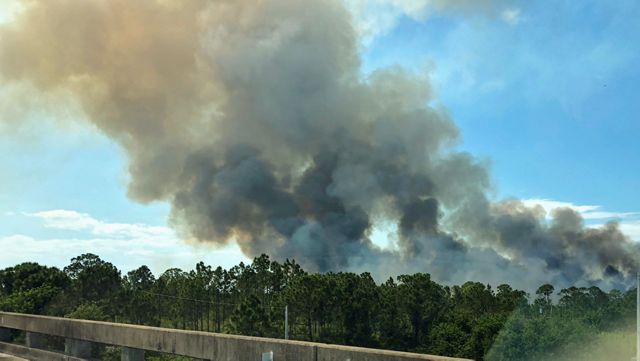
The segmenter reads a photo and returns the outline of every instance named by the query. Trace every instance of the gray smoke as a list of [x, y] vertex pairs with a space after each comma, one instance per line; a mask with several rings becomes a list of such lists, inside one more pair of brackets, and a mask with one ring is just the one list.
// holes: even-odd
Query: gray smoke
[[[568, 209], [558, 210], [549, 223], [537, 208], [528, 208], [514, 199], [493, 204], [487, 195], [492, 186], [484, 162], [456, 149], [460, 133], [444, 109], [434, 106], [428, 79], [399, 68], [382, 69], [363, 79], [360, 71], [358, 41], [351, 17], [340, 2], [328, 0], [85, 0], [28, 0], [17, 20], [0, 28], [0, 77], [5, 84], [27, 84], [36, 96], [54, 93], [69, 94], [82, 108], [88, 121], [121, 144], [129, 156], [129, 195], [140, 202], [165, 201], [172, 203], [171, 223], [187, 238], [218, 245], [236, 241], [248, 256], [266, 253], [278, 259], [293, 258], [311, 270], [368, 270], [381, 278], [403, 272], [431, 272], [437, 279], [453, 283], [475, 278], [489, 282], [510, 282], [524, 287], [550, 281], [560, 284], [593, 283], [617, 287], [626, 285], [636, 266], [633, 255], [639, 249], [612, 223], [597, 229], [586, 228], [578, 214]], [[374, 224], [395, 224], [396, 245], [382, 250], [370, 241]]]

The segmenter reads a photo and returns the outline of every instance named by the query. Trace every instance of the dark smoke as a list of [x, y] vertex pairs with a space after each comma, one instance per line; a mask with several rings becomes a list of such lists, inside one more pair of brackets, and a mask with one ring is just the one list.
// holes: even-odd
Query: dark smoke
[[[187, 238], [218, 245], [236, 241], [248, 256], [267, 253], [279, 259], [294, 258], [312, 270], [368, 270], [381, 277], [402, 272], [430, 272], [440, 280], [454, 282], [471, 279], [529, 285], [547, 282], [570, 284], [578, 282], [618, 286], [627, 284], [636, 267], [637, 247], [612, 223], [598, 229], [586, 228], [578, 214], [569, 209], [558, 210], [549, 223], [538, 208], [528, 208], [514, 199], [494, 204], [487, 196], [491, 186], [485, 163], [455, 149], [460, 133], [445, 110], [435, 107], [427, 79], [399, 68], [383, 69], [366, 78], [361, 77], [357, 38], [351, 17], [338, 0], [85, 0], [30, 0], [15, 21], [0, 28], [0, 79], [6, 84], [19, 84], [31, 90], [31, 96], [56, 93], [68, 95], [82, 107], [88, 121], [121, 144], [129, 156], [130, 196], [140, 202], [165, 201], [172, 203], [172, 224]], [[394, 224], [396, 243], [390, 249], [379, 249], [370, 239], [376, 224]]]

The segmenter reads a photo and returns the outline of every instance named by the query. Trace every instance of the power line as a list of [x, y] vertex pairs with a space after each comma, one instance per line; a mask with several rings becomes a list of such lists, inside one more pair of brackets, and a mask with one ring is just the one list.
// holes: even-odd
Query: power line
[[[218, 302], [211, 301], [199, 299], [170, 295], [158, 293], [142, 290], [135, 290], [135, 291], [144, 293], [156, 296], [165, 297], [175, 299], [190, 301], [202, 303], [206, 303], [212, 305], [218, 305], [237, 306], [241, 305], [240, 303]], [[277, 309], [283, 308], [279, 306], [267, 305], [263, 305], [261, 306]]]

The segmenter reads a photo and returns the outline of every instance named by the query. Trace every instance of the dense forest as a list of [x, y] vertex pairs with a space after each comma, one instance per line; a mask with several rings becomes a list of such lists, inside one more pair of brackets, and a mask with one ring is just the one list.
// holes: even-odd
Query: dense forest
[[288, 315], [291, 339], [382, 348], [495, 361], [538, 359], [579, 341], [594, 339], [600, 334], [624, 328], [635, 313], [635, 290], [605, 292], [596, 287], [555, 290], [551, 284], [541, 285], [532, 295], [504, 284], [495, 288], [475, 281], [453, 286], [440, 285], [424, 273], [402, 275], [378, 285], [369, 273], [308, 273], [293, 261], [276, 262], [263, 255], [249, 264], [242, 263], [227, 270], [198, 263], [192, 271], [169, 269], [156, 278], [147, 266], [142, 266], [123, 275], [115, 266], [93, 254], [84, 254], [74, 258], [63, 270], [34, 263], [23, 263], [0, 271], [0, 310], [228, 333], [283, 338], [286, 307]]

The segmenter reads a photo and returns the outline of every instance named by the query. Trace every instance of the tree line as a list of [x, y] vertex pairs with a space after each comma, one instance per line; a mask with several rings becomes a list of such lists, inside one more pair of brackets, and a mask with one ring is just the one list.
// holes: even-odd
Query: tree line
[[112, 264], [93, 254], [84, 254], [74, 258], [63, 270], [34, 263], [23, 263], [0, 271], [0, 310], [5, 311], [39, 314], [268, 337], [283, 338], [287, 308], [291, 339], [379, 348], [496, 361], [525, 360], [552, 353], [566, 345], [621, 326], [635, 313], [635, 290], [606, 292], [596, 287], [572, 287], [556, 291], [550, 283], [540, 286], [533, 296], [503, 283], [495, 288], [477, 281], [449, 286], [437, 283], [426, 273], [401, 275], [378, 285], [369, 273], [308, 273], [294, 261], [275, 262], [263, 255], [246, 264], [242, 263], [229, 269], [197, 263], [193, 270], [170, 269], [156, 277], [146, 265], [123, 274]]

